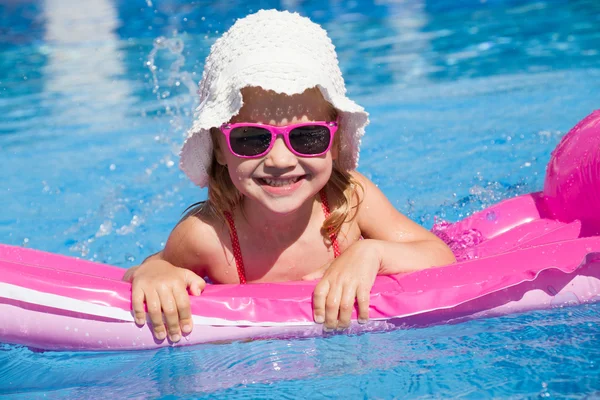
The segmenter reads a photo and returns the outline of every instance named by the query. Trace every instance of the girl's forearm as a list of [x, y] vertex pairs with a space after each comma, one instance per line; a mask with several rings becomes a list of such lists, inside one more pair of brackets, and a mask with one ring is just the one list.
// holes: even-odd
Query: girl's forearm
[[441, 266], [450, 264], [456, 261], [454, 256], [450, 249], [442, 242], [434, 241], [419, 241], [402, 243], [371, 239], [366, 239], [364, 244], [375, 248], [380, 262], [379, 275], [386, 275], [412, 272], [433, 267]]
[[142, 265], [150, 262], [159, 261], [163, 263], [167, 263], [176, 268], [180, 268], [189, 270], [201, 276], [205, 276], [206, 270], [197, 266], [197, 264], [186, 263], [181, 259], [175, 259], [176, 254], [172, 250], [172, 248], [170, 252], [168, 249], [164, 249], [148, 257], [143, 261]]

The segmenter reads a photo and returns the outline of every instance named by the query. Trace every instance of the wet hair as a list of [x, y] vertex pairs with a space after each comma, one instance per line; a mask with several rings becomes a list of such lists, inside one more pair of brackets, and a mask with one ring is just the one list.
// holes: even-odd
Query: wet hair
[[[321, 232], [325, 242], [329, 244], [331, 235], [338, 235], [345, 222], [350, 222], [355, 218], [361, 202], [359, 191], [364, 191], [363, 186], [347, 171], [340, 169], [334, 159], [331, 177], [324, 188], [334, 195], [334, 201], [329, 200], [331, 211], [329, 217], [324, 221]], [[219, 164], [213, 150], [208, 183], [208, 200], [193, 204], [186, 209], [184, 219], [193, 215], [199, 217], [212, 217], [225, 222], [224, 213], [233, 211], [241, 202], [243, 197], [231, 180], [227, 166]], [[220, 133], [217, 127], [210, 130], [214, 146], [217, 146]], [[343, 127], [341, 127], [334, 139], [333, 146], [339, 147], [339, 138]], [[336, 120], [337, 112], [332, 106], [332, 120]]]

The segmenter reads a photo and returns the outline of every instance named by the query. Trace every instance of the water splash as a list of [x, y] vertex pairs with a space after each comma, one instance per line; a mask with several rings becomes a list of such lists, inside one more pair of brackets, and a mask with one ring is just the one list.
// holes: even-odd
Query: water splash
[[451, 233], [452, 223], [442, 220], [436, 220], [436, 221], [431, 231], [448, 245], [459, 262], [475, 258], [472, 252], [467, 251], [475, 246], [480, 244], [485, 240], [483, 234], [479, 231], [475, 229], [470, 229], [457, 233]]
[[[155, 94], [158, 101], [164, 107], [165, 115], [172, 117], [169, 122], [174, 132], [184, 132], [188, 124], [187, 119], [197, 100], [197, 85], [191, 72], [184, 70], [186, 59], [183, 53], [185, 46], [183, 40], [175, 30], [171, 39], [164, 36], [159, 36], [154, 40], [152, 49], [148, 55], [147, 60], [145, 64], [151, 73], [152, 85], [152, 92]], [[171, 58], [173, 59], [167, 69], [166, 79], [162, 82], [158, 74], [163, 70], [157, 66], [157, 60], [160, 54], [163, 58]], [[180, 90], [180, 88], [184, 88], [188, 90], [184, 95], [176, 96], [172, 95]], [[162, 56], [161, 53], [167, 53]]]
[[185, 64], [185, 56], [183, 55], [184, 43], [180, 37], [177, 37], [177, 31], [172, 38], [167, 38], [163, 36], [157, 37], [153, 43], [153, 48], [150, 52], [147, 58], [146, 65], [151, 72], [153, 85], [153, 93], [157, 94], [157, 99], [160, 100], [169, 97], [170, 93], [166, 90], [160, 93], [160, 86], [157, 72], [158, 68], [156, 62], [158, 53], [163, 50], [167, 50], [175, 59], [171, 64], [169, 68], [169, 73], [167, 77], [167, 86], [171, 87], [174, 86], [178, 87], [183, 84], [189, 91], [191, 96], [194, 97], [197, 89], [197, 86], [192, 77], [191, 73], [181, 69]]
[[[90, 211], [65, 233], [82, 239], [68, 239], [70, 251], [82, 257], [97, 261], [107, 262], [119, 265], [123, 263], [128, 264], [138, 260], [134, 253], [142, 254], [149, 252], [137, 241], [135, 247], [123, 257], [114, 258], [110, 255], [111, 241], [118, 237], [140, 234], [150, 216], [167, 207], [173, 206], [174, 198], [186, 182], [175, 182], [165, 187], [157, 187], [149, 198], [140, 193], [141, 198], [128, 196], [129, 189], [122, 184], [107, 188], [105, 197], [99, 209]], [[159, 155], [157, 159], [147, 164], [138, 173], [138, 181], [148, 183], [151, 175], [160, 169], [173, 170], [177, 162], [177, 156], [181, 142], [181, 137], [189, 124], [190, 115], [197, 97], [196, 92], [197, 87], [193, 73], [185, 70], [184, 41], [175, 31], [172, 38], [161, 36], [156, 38], [145, 62], [145, 66], [149, 69], [153, 93], [156, 97], [156, 103], [161, 111], [158, 115], [168, 118], [168, 128], [154, 137], [156, 144], [166, 147], [167, 151]], [[112, 173], [118, 168], [112, 163], [109, 169]], [[145, 119], [152, 116], [144, 115]]]

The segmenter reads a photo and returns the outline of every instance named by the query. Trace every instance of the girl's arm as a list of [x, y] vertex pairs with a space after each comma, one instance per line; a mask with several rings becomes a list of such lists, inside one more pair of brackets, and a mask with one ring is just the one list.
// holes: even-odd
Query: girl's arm
[[397, 211], [375, 184], [359, 173], [354, 173], [354, 177], [364, 186], [364, 193], [357, 215], [357, 221], [363, 237], [370, 239], [371, 245], [380, 247], [377, 252], [380, 256], [381, 265], [378, 274], [385, 275], [413, 271], [455, 263], [455, 258], [449, 247], [439, 238], [434, 234]]
[[[355, 302], [358, 302], [359, 322], [365, 322], [368, 317], [370, 291], [378, 274], [382, 275], [409, 272], [437, 266], [445, 265], [455, 262], [454, 255], [444, 242], [436, 236], [397, 211], [380, 190], [367, 178], [357, 173], [352, 174], [360, 182], [364, 189], [356, 218], [362, 235], [365, 239], [357, 242], [352, 245], [324, 271], [323, 276], [315, 289], [313, 297], [314, 317], [316, 322], [325, 324], [325, 328], [348, 328]], [[318, 272], [308, 278], [317, 278]]]
[[163, 340], [168, 335], [171, 342], [178, 342], [181, 338], [181, 332], [186, 334], [191, 332], [193, 324], [188, 292], [194, 295], [200, 295], [206, 284], [202, 276], [205, 276], [205, 268], [200, 264], [207, 249], [206, 244], [210, 242], [210, 233], [207, 225], [195, 217], [188, 217], [177, 225], [172, 232], [163, 250], [149, 257], [140, 265], [132, 268], [127, 271], [123, 279], [132, 283], [132, 306], [137, 325], [143, 325], [146, 321], [145, 305], [146, 305], [154, 336], [159, 340]]

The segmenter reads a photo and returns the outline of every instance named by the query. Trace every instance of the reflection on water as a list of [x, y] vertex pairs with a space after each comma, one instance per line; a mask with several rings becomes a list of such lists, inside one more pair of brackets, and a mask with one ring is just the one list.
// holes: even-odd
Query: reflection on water
[[90, 2], [55, 0], [44, 0], [43, 17], [45, 21], [44, 47], [42, 51], [47, 54], [47, 61], [43, 69], [46, 99], [56, 125], [78, 124], [91, 126], [105, 122], [108, 112], [114, 124], [124, 123], [128, 105], [131, 101], [131, 91], [127, 80], [122, 79], [126, 71], [122, 61], [122, 55], [119, 49], [119, 39], [115, 32], [120, 22], [113, 1], [109, 0], [97, 0]]
[[[280, 398], [295, 397], [299, 393], [308, 398], [338, 398], [346, 396], [387, 397], [395, 395], [417, 397], [435, 394], [442, 397], [475, 396], [485, 393], [494, 398], [518, 394], [523, 397], [536, 396], [543, 391], [555, 396], [599, 391], [597, 362], [600, 352], [596, 344], [600, 337], [595, 327], [600, 321], [599, 307], [595, 305], [565, 309], [560, 309], [431, 328], [349, 336], [292, 340], [260, 341], [219, 345], [202, 345], [186, 348], [166, 348], [156, 351], [109, 353], [33, 353], [28, 349], [12, 346], [0, 347], [0, 392], [26, 397], [45, 392], [65, 397], [105, 398], [108, 392], [118, 398], [176, 396], [188, 397], [215, 396], [230, 398]], [[558, 369], [547, 367], [560, 364]]]

